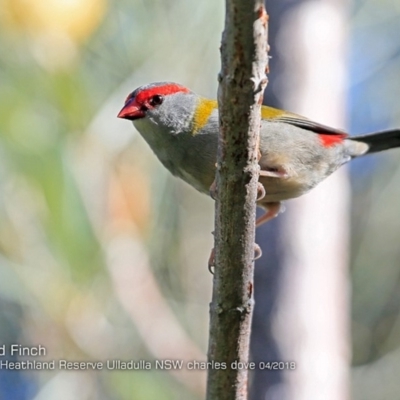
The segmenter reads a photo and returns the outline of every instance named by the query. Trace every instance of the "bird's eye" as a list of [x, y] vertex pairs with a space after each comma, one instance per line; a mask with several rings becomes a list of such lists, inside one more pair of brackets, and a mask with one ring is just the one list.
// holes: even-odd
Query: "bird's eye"
[[163, 96], [159, 95], [155, 95], [150, 99], [149, 104], [154, 107], [155, 106], [160, 105], [163, 101]]

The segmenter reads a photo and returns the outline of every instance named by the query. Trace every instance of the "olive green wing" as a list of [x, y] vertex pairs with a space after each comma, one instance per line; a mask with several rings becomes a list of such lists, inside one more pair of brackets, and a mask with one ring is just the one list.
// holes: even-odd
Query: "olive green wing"
[[319, 134], [340, 135], [343, 137], [348, 135], [345, 131], [327, 126], [310, 120], [297, 114], [286, 112], [281, 111], [281, 110], [266, 106], [262, 106], [262, 110], [261, 112], [263, 120], [268, 120], [272, 122], [280, 122], [290, 124], [298, 127], [304, 129], [315, 132]]

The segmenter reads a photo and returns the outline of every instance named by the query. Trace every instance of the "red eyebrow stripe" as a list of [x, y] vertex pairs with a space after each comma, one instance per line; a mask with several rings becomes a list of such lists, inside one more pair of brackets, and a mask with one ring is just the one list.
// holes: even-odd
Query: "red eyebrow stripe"
[[345, 134], [318, 134], [319, 137], [323, 145], [323, 146], [328, 147], [344, 142], [342, 141], [348, 136]]
[[177, 84], [167, 84], [169, 85], [159, 86], [149, 87], [148, 89], [144, 89], [137, 94], [136, 99], [139, 103], [140, 103], [148, 99], [157, 94], [158, 95], [168, 95], [177, 93], [181, 92], [182, 93], [188, 93], [189, 91], [190, 90], [185, 87]]

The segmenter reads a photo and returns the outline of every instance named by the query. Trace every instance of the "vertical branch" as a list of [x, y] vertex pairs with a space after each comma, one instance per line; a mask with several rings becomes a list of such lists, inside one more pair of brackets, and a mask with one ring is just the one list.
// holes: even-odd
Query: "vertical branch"
[[260, 111], [263, 92], [267, 82], [265, 74], [268, 62], [267, 51], [267, 28], [268, 18], [262, 0], [245, 1], [241, 0], [226, 0], [226, 20], [221, 49], [222, 67], [219, 77], [220, 83], [218, 97], [220, 116], [220, 134], [216, 180], [215, 249], [215, 271], [212, 301], [210, 309], [210, 334], [208, 356], [214, 367], [208, 370], [207, 400], [243, 399], [247, 399], [247, 369], [251, 320], [253, 308], [253, 294], [255, 215], [258, 175], [258, 139], [261, 121]]

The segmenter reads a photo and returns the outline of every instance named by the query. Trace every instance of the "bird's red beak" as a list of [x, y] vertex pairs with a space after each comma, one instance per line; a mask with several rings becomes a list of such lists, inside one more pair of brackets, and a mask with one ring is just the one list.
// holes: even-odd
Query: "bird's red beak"
[[129, 120], [133, 120], [145, 117], [145, 113], [138, 103], [137, 103], [135, 98], [132, 99], [126, 103], [117, 116], [119, 118], [127, 119]]

